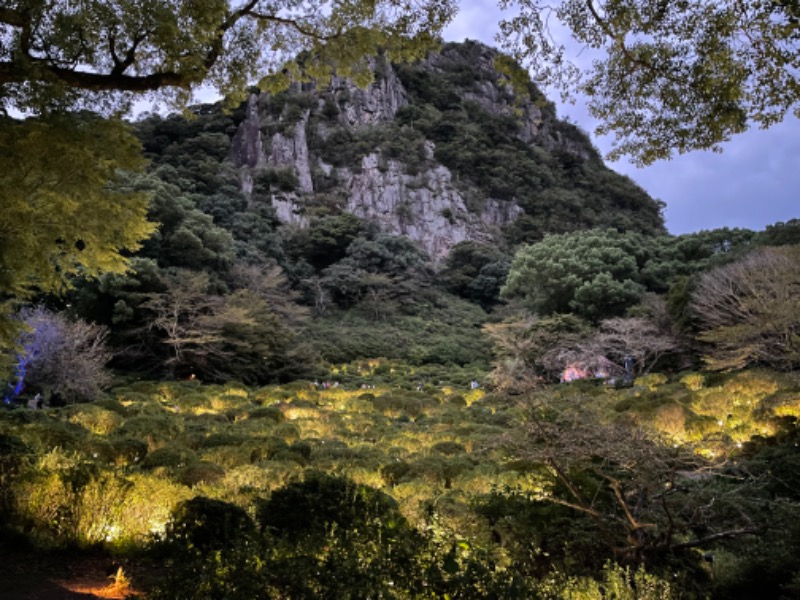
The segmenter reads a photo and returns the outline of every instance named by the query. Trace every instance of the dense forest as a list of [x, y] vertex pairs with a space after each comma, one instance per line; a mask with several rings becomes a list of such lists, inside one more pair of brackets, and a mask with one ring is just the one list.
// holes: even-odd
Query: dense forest
[[[663, 227], [660, 202], [605, 166], [583, 131], [557, 118], [554, 107], [509, 59], [478, 43], [452, 44], [416, 63], [397, 65], [378, 55], [367, 89], [337, 77], [328, 84], [297, 84], [278, 94], [257, 93], [233, 109], [222, 103], [190, 107], [186, 114], [144, 114], [130, 124], [148, 165], [117, 171], [106, 185], [121, 198], [145, 197], [152, 233], [136, 248], [127, 248], [125, 273], [70, 273], [63, 294], [29, 293], [17, 297], [0, 368], [4, 407], [0, 414], [0, 520], [2, 553], [78, 550], [125, 564], [114, 585], [149, 598], [800, 598], [800, 492], [797, 419], [800, 412], [800, 220], [774, 224], [761, 231], [725, 228], [673, 237]], [[86, 246], [79, 225], [61, 245]]]

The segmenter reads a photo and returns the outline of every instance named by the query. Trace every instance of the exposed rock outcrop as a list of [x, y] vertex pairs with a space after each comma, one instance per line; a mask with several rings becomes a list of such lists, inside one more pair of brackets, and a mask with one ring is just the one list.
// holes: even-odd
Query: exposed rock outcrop
[[245, 117], [233, 138], [231, 149], [231, 158], [235, 165], [253, 168], [262, 163], [265, 157], [263, 140], [259, 125], [259, 119], [258, 96], [252, 93], [247, 102]]
[[[554, 108], [530, 83], [528, 89], [518, 90], [495, 69], [496, 50], [474, 43], [448, 45], [417, 65], [396, 69], [382, 58], [375, 61], [375, 81], [364, 90], [348, 80], [334, 77], [324, 89], [300, 85], [281, 98], [251, 96], [233, 143], [231, 157], [241, 174], [242, 189], [249, 195], [260, 172], [279, 171], [282, 177], [288, 169], [296, 179], [293, 192], [287, 190], [285, 181], [269, 191], [275, 212], [282, 223], [303, 227], [309, 223], [305, 207], [313, 206], [316, 193], [338, 198], [343, 209], [363, 219], [375, 222], [383, 232], [408, 236], [437, 260], [443, 258], [454, 244], [468, 240], [495, 243], [501, 239], [500, 231], [528, 212], [527, 228], [533, 218], [558, 219], [565, 210], [551, 204], [540, 210], [535, 204], [545, 185], [558, 185], [570, 189], [581, 188], [581, 180], [565, 185], [561, 169], [574, 169], [593, 162], [595, 170], [605, 169], [587, 137], [575, 126], [556, 120]], [[447, 136], [448, 116], [469, 113], [469, 102], [487, 115], [481, 122], [499, 124], [507, 136], [501, 160], [494, 159], [488, 172], [484, 164], [472, 162], [479, 176], [452, 159], [461, 151]], [[612, 205], [628, 207], [653, 201], [629, 182], [618, 200], [611, 198]], [[414, 128], [414, 118], [429, 118], [432, 113], [440, 130], [428, 128], [425, 133], [450, 146], [440, 158], [433, 142]], [[526, 208], [520, 206], [515, 186], [504, 185], [505, 176], [523, 182]], [[526, 154], [525, 170], [506, 170], [516, 153]], [[413, 156], [384, 149], [393, 146], [391, 136], [397, 136]], [[480, 152], [491, 159], [493, 150], [483, 137]], [[585, 226], [568, 219], [559, 223], [563, 230]], [[460, 124], [463, 138], [471, 139]], [[421, 109], [425, 102], [436, 108]], [[584, 187], [582, 197], [592, 197]], [[603, 208], [594, 203], [595, 214]], [[549, 198], [567, 197], [550, 194]]]
[[350, 80], [338, 77], [331, 78], [330, 92], [337, 97], [346, 98], [341, 107], [339, 122], [344, 125], [354, 127], [374, 124], [393, 120], [398, 110], [408, 104], [407, 95], [392, 66], [385, 59], [381, 58], [376, 60], [378, 66], [376, 80], [365, 89], [359, 88]]
[[311, 174], [309, 159], [309, 152], [306, 134], [310, 111], [306, 110], [299, 121], [295, 123], [292, 129], [293, 135], [289, 137], [281, 133], [275, 133], [271, 139], [269, 156], [267, 160], [268, 165], [278, 167], [294, 167], [299, 183], [299, 191], [303, 193], [310, 193], [314, 191]]

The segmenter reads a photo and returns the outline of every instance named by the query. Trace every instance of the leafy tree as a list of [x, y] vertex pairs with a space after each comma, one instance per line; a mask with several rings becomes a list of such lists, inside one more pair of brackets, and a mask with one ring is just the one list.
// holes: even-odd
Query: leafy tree
[[72, 276], [96, 277], [102, 272], [123, 272], [127, 262], [121, 252], [138, 249], [140, 240], [153, 231], [153, 225], [146, 220], [147, 194], [127, 186], [118, 177], [119, 169], [140, 169], [143, 164], [138, 143], [120, 123], [98, 119], [86, 114], [54, 116], [18, 122], [7, 118], [0, 120], [0, 185], [4, 213], [0, 227], [0, 302], [29, 298], [38, 293], [59, 293], [70, 287]]
[[307, 307], [298, 304], [301, 294], [290, 287], [290, 283], [282, 268], [273, 261], [257, 265], [236, 264], [231, 271], [232, 278], [236, 287], [248, 290], [266, 302], [272, 311], [278, 315], [284, 322], [292, 326], [302, 325], [308, 317], [309, 311]]
[[341, 307], [345, 308], [352, 307], [365, 297], [370, 291], [384, 287], [389, 283], [389, 279], [384, 275], [369, 272], [355, 267], [348, 261], [341, 261], [323, 270], [321, 284], [328, 292], [332, 300]]
[[408, 237], [386, 234], [379, 234], [370, 240], [361, 237], [354, 239], [347, 250], [348, 260], [360, 268], [373, 273], [383, 273], [389, 275], [399, 275], [421, 266], [428, 260], [426, 253], [418, 247]]
[[161, 271], [154, 260], [135, 256], [130, 259], [128, 271], [121, 273], [106, 273], [94, 280], [79, 280], [76, 284], [76, 289], [66, 297], [71, 312], [83, 319], [109, 327], [109, 344], [115, 350], [111, 366], [142, 372], [154, 367], [160, 371], [162, 366], [160, 361], [163, 354], [157, 332], [149, 327], [153, 316], [145, 307], [151, 293], [159, 293], [165, 290]]
[[[800, 116], [800, 81], [798, 77], [800, 29], [800, 9], [796, 1], [752, 2], [654, 2], [647, 0], [594, 1], [564, 0], [554, 3], [537, 0], [503, 0], [500, 7], [517, 9], [515, 15], [501, 23], [500, 42], [534, 71], [534, 78], [588, 96], [590, 112], [601, 121], [599, 133], [613, 132], [618, 137], [611, 156], [630, 154], [636, 162], [645, 164], [695, 149], [719, 149], [719, 144], [755, 123], [764, 128], [781, 121], [789, 112]], [[555, 40], [551, 32], [563, 25], [581, 46], [595, 50], [591, 65], [583, 69], [566, 59], [567, 48]]]
[[755, 239], [756, 243], [763, 246], [774, 246], [793, 245], [800, 244], [800, 219], [791, 219], [786, 222], [779, 222], [771, 225], [767, 225], [764, 231], [756, 234]]
[[[368, 58], [381, 48], [389, 59], [406, 60], [423, 56], [455, 9], [452, 0], [433, 0], [411, 8], [395, 0], [344, 3], [332, 10], [296, 10], [292, 2], [269, 3], [263, 0], [226, 1], [218, 0], [168, 2], [164, 0], [96, 2], [46, 2], [21, 0], [0, 6], [0, 118], [4, 119], [0, 139], [0, 170], [5, 214], [0, 252], [4, 268], [0, 274], [0, 302], [30, 294], [34, 288], [45, 292], [60, 291], [76, 269], [90, 275], [124, 268], [123, 250], [131, 250], [150, 230], [144, 219], [145, 198], [108, 187], [117, 169], [142, 166], [136, 145], [117, 116], [125, 112], [135, 95], [157, 93], [174, 105], [185, 107], [191, 99], [193, 89], [209, 81], [234, 104], [243, 99], [253, 81], [265, 88], [284, 88], [294, 81], [329, 78], [333, 72], [365, 84], [373, 78]], [[175, 231], [173, 245], [197, 254], [208, 242], [191, 227]], [[224, 152], [225, 136], [218, 132], [200, 132], [193, 141], [207, 156]], [[202, 191], [214, 191], [219, 185], [215, 160], [201, 159], [191, 169], [204, 174]], [[43, 117], [19, 123], [7, 118], [9, 109]], [[76, 113], [81, 109], [116, 117], [106, 121]], [[5, 337], [11, 337], [6, 318], [1, 326]]]
[[133, 179], [129, 184], [135, 189], [148, 192], [152, 198], [148, 213], [152, 219], [160, 224], [159, 230], [144, 243], [140, 255], [158, 260], [160, 267], [205, 268], [224, 270], [233, 260], [233, 239], [230, 233], [213, 223], [212, 217], [198, 209], [192, 200], [170, 181], [170, 170], [162, 168], [154, 174], [150, 174]]
[[349, 246], [357, 238], [362, 226], [361, 221], [350, 213], [344, 213], [334, 216], [326, 216], [312, 221], [307, 229], [297, 232], [289, 244], [294, 247], [295, 253], [301, 256], [317, 269], [322, 269], [329, 266], [345, 257]]
[[269, 382], [294, 380], [313, 375], [318, 361], [315, 350], [308, 344], [301, 343], [294, 331], [285, 325], [280, 315], [262, 298], [247, 290], [240, 290], [223, 297], [222, 308], [208, 317], [219, 329], [221, 335], [219, 360], [210, 360], [204, 371], [216, 380], [236, 379], [244, 382], [261, 384]]
[[284, 87], [295, 78], [330, 78], [331, 69], [364, 82], [372, 77], [366, 58], [382, 47], [391, 59], [419, 58], [453, 14], [455, 5], [447, 1], [433, 1], [410, 7], [392, 0], [376, 3], [356, 2], [341, 4], [332, 11], [321, 10], [314, 3], [301, 12], [290, 2], [271, 3], [260, 0], [229, 2], [224, 0], [127, 2], [44, 3], [33, 0], [21, 0], [0, 9], [5, 42], [0, 48], [0, 102], [5, 106], [36, 110], [84, 104], [96, 107], [125, 105], [131, 94], [160, 90], [175, 103], [184, 104], [191, 96], [191, 89], [209, 80], [224, 96], [232, 95], [240, 101], [250, 82]]
[[691, 309], [696, 316], [700, 326], [699, 340], [710, 344], [704, 360], [711, 369], [737, 369], [755, 363], [789, 370], [800, 363], [800, 245], [756, 250], [740, 261], [717, 268], [701, 276], [692, 294]]
[[596, 230], [586, 232], [549, 236], [539, 243], [521, 248], [514, 257], [506, 283], [500, 294], [506, 298], [521, 297], [532, 311], [541, 315], [572, 312], [580, 316], [594, 320], [622, 314], [624, 310], [638, 301], [645, 289], [640, 282], [640, 266], [645, 263], [646, 255], [641, 236], [634, 234], [625, 234], [612, 230]]
[[213, 319], [213, 315], [220, 307], [220, 298], [209, 294], [209, 277], [207, 273], [178, 270], [173, 273], [167, 274], [163, 281], [167, 291], [160, 293], [151, 293], [145, 307], [154, 314], [150, 327], [160, 331], [164, 334], [163, 343], [169, 347], [169, 356], [166, 363], [173, 375], [189, 375], [194, 367], [209, 362], [210, 354], [219, 360], [224, 358], [219, 347], [221, 340], [220, 324]]
[[751, 249], [757, 234], [749, 229], [732, 228], [719, 228], [677, 236], [661, 235], [639, 239], [640, 248], [638, 260], [640, 266], [639, 281], [651, 292], [662, 294], [669, 291], [673, 284], [680, 279], [735, 260]]
[[446, 288], [460, 296], [477, 302], [486, 308], [491, 306], [497, 302], [500, 290], [508, 274], [509, 262], [508, 257], [497, 248], [471, 241], [466, 241], [453, 246], [445, 260], [444, 265], [440, 273], [443, 282]]

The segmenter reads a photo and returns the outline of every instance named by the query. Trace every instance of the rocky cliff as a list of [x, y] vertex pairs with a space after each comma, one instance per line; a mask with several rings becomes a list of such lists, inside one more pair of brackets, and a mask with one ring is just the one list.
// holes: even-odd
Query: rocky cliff
[[573, 126], [557, 120], [553, 108], [531, 83], [522, 89], [496, 70], [498, 53], [477, 43], [451, 44], [416, 65], [395, 66], [380, 58], [375, 61], [375, 82], [361, 90], [346, 79], [334, 78], [326, 87], [296, 86], [280, 96], [252, 95], [232, 143], [231, 156], [247, 195], [264, 174], [281, 174], [284, 184], [269, 187], [268, 194], [280, 220], [286, 225], [305, 226], [320, 194], [337, 208], [377, 224], [384, 232], [408, 236], [438, 261], [455, 244], [466, 240], [499, 243], [533, 240], [547, 233], [614, 223], [615, 218], [625, 228], [658, 230], [662, 226], [658, 206], [631, 182], [605, 168], [585, 135]]

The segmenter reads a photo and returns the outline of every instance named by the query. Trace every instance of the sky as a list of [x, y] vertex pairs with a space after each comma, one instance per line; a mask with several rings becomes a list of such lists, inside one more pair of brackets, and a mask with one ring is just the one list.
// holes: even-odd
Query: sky
[[[637, 167], [624, 158], [616, 162], [606, 162], [611, 168], [630, 177], [653, 197], [666, 203], [664, 214], [668, 231], [675, 235], [723, 227], [742, 227], [760, 231], [767, 225], [800, 217], [800, 119], [789, 116], [783, 122], [767, 130], [750, 130], [722, 145], [723, 152], [697, 151], [641, 168]], [[461, 3], [460, 12], [442, 34], [446, 41], [476, 40], [496, 47], [497, 22], [503, 18], [495, 0], [466, 0]], [[574, 105], [561, 105], [556, 94], [550, 93], [549, 98], [556, 102], [560, 116], [568, 118], [590, 134], [594, 145], [605, 155], [611, 148], [611, 138], [599, 138], [592, 133], [596, 124], [579, 98]]]

